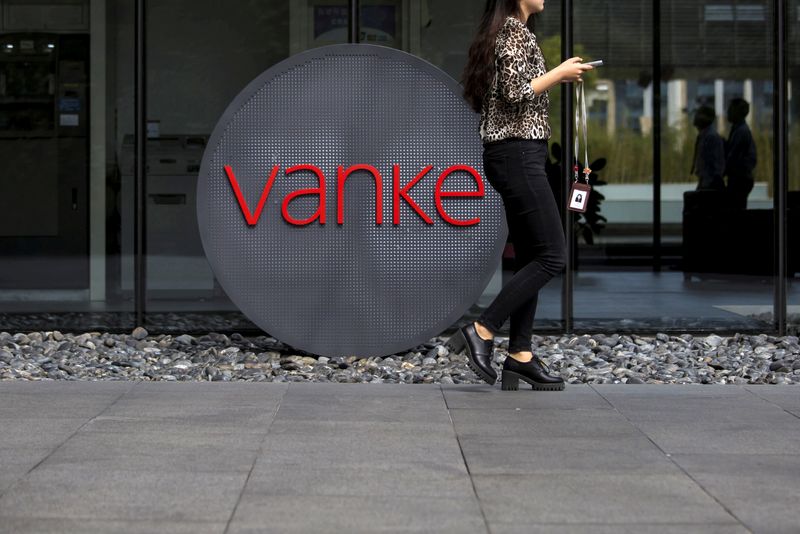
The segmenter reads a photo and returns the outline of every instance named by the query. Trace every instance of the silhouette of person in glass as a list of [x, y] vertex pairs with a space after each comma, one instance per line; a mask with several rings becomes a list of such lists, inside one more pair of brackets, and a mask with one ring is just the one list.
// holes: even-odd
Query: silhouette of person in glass
[[727, 118], [731, 126], [728, 139], [725, 144], [726, 161], [725, 172], [728, 178], [727, 185], [728, 197], [732, 207], [739, 209], [745, 209], [747, 204], [747, 198], [754, 185], [753, 170], [756, 165], [756, 146], [749, 128], [744, 119], [749, 114], [749, 103], [741, 98], [733, 98], [730, 103], [727, 112]]
[[695, 111], [693, 123], [698, 130], [695, 146], [692, 168], [690, 172], [698, 177], [698, 182], [696, 190], [707, 189], [724, 191], [725, 187], [723, 176], [725, 165], [724, 139], [717, 132], [713, 125], [716, 115], [714, 110], [707, 106], [701, 106]]

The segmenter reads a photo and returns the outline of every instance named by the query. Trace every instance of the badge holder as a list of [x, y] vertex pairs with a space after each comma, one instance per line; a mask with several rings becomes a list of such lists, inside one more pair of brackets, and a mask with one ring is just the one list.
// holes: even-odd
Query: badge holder
[[[573, 168], [574, 181], [571, 188], [567, 206], [569, 210], [582, 213], [586, 211], [588, 204], [588, 198], [592, 188], [589, 184], [589, 177], [592, 171], [589, 167], [588, 162], [587, 121], [585, 102], [584, 87], [583, 80], [576, 85], [575, 140], [574, 147], [575, 156]], [[579, 108], [578, 103], [580, 103], [580, 114], [583, 132], [585, 157], [583, 173], [584, 175], [584, 183], [579, 182], [579, 168], [578, 164], [579, 142], [578, 134], [579, 128]]]

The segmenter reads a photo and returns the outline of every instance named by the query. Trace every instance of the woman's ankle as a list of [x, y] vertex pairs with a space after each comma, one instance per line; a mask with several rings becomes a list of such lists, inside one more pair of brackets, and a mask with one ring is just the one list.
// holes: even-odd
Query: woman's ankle
[[509, 356], [520, 362], [526, 362], [531, 360], [533, 356], [531, 351], [516, 351], [512, 352], [509, 352]]
[[493, 340], [494, 334], [492, 330], [488, 328], [478, 321], [474, 321], [473, 325], [475, 326], [476, 331], [481, 338], [487, 341], [489, 340]]

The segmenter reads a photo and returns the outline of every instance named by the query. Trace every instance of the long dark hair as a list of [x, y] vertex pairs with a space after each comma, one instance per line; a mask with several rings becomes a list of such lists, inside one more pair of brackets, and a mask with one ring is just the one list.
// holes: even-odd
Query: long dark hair
[[[495, 37], [509, 15], [519, 17], [519, 0], [487, 0], [475, 37], [469, 49], [467, 62], [462, 72], [463, 96], [473, 110], [477, 113], [481, 112], [483, 99], [490, 89], [495, 73]], [[535, 23], [535, 14], [531, 14], [525, 24], [533, 34]]]

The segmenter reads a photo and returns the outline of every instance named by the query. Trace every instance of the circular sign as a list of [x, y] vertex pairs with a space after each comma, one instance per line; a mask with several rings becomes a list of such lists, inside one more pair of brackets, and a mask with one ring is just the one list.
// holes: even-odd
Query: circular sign
[[321, 356], [381, 356], [400, 352], [430, 339], [455, 323], [481, 295], [499, 265], [508, 232], [501, 196], [483, 179], [482, 146], [478, 132], [479, 118], [462, 99], [460, 85], [440, 69], [408, 53], [377, 45], [345, 44], [313, 48], [272, 66], [246, 86], [225, 111], [211, 135], [203, 157], [197, 185], [197, 218], [203, 247], [212, 270], [228, 297], [250, 320], [272, 336], [296, 348]]

